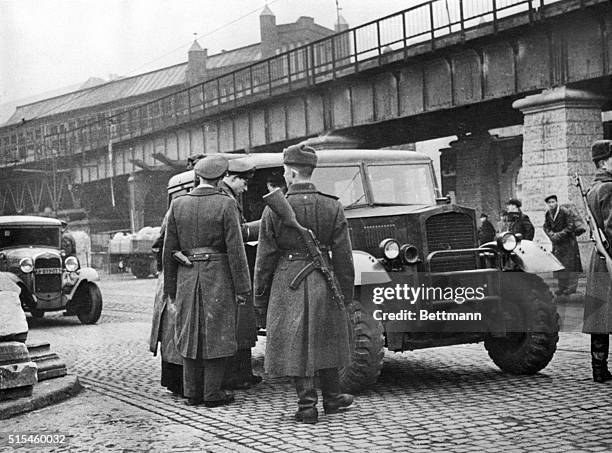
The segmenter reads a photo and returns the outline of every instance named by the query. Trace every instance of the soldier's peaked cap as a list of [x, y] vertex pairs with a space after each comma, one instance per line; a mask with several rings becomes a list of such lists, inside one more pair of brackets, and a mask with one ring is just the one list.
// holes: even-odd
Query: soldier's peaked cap
[[250, 161], [249, 159], [241, 158], [235, 159], [230, 159], [228, 165], [228, 172], [233, 174], [237, 174], [237, 175], [250, 177], [253, 176], [255, 169], [254, 165]]
[[225, 157], [218, 155], [210, 155], [196, 162], [194, 169], [195, 174], [205, 179], [217, 179], [223, 176], [228, 169], [228, 161]]
[[606, 159], [612, 156], [612, 140], [597, 140], [592, 145], [592, 161], [596, 162], [603, 159]]
[[546, 202], [547, 202], [552, 199], [555, 199], [553, 200], [558, 201], [558, 199], [557, 195], [553, 194], [549, 195], [543, 200]]
[[316, 167], [317, 163], [317, 156], [315, 150], [311, 147], [306, 145], [300, 144], [290, 146], [284, 150], [283, 155], [283, 163], [289, 165], [293, 164], [296, 165], [301, 165], [305, 166]]
[[507, 205], [514, 205], [518, 207], [519, 208], [521, 208], [522, 204], [520, 200], [514, 198], [509, 200], [508, 199]]

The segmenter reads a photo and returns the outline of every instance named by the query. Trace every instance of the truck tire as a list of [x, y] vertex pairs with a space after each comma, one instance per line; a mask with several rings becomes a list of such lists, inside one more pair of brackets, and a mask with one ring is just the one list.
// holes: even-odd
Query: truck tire
[[36, 309], [32, 309], [30, 312], [30, 313], [33, 318], [40, 319], [44, 317], [45, 313], [44, 311]]
[[347, 307], [347, 312], [352, 330], [350, 350], [351, 355], [349, 364], [340, 370], [340, 380], [343, 391], [351, 393], [358, 392], [372, 385], [377, 381], [383, 366], [384, 350], [384, 340], [382, 324], [361, 308], [361, 304], [357, 300], [353, 300]]
[[131, 271], [133, 275], [140, 279], [144, 279], [148, 277], [151, 273], [151, 265], [149, 261], [135, 261], [130, 264]]
[[85, 282], [74, 297], [78, 297], [76, 304], [76, 311], [78, 319], [80, 320], [82, 324], [94, 324], [100, 319], [103, 304], [102, 301], [102, 295], [97, 285], [91, 282]]
[[502, 275], [502, 306], [509, 330], [505, 337], [494, 337], [488, 334], [484, 343], [489, 355], [495, 364], [502, 370], [511, 374], [524, 375], [532, 375], [545, 368], [552, 359], [555, 352], [558, 340], [559, 324], [559, 317], [548, 286], [536, 275], [519, 272], [507, 272]]

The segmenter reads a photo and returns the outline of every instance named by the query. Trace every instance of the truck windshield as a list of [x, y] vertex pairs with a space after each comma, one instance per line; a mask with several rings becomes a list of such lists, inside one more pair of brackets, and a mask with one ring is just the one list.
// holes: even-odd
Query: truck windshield
[[322, 167], [317, 168], [313, 174], [312, 180], [318, 191], [336, 196], [345, 208], [368, 203], [367, 202], [363, 187], [360, 166]]
[[55, 227], [25, 227], [0, 227], [0, 248], [34, 246], [38, 246], [60, 248], [60, 229]]
[[435, 204], [435, 190], [432, 178], [432, 173], [429, 165], [425, 164], [418, 164], [404, 165], [400, 164], [398, 165], [369, 165], [367, 168], [368, 180], [375, 204], [414, 205], [431, 205]]

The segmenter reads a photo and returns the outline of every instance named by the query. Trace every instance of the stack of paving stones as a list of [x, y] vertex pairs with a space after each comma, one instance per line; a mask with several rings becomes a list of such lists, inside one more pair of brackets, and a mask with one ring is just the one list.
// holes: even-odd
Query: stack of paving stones
[[60, 358], [57, 353], [51, 352], [49, 342], [28, 342], [27, 347], [30, 359], [37, 365], [39, 382], [45, 380], [65, 376], [67, 373], [66, 365]]
[[34, 385], [37, 381], [37, 365], [30, 360], [28, 350], [25, 344], [28, 328], [19, 298], [20, 289], [6, 273], [0, 273], [0, 401], [15, 399], [32, 395]]

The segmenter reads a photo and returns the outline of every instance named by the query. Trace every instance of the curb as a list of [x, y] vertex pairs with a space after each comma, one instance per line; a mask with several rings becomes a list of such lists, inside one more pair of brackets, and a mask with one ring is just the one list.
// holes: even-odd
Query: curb
[[14, 416], [35, 410], [51, 405], [69, 398], [76, 395], [84, 389], [76, 375], [67, 375], [62, 377], [51, 379], [36, 383], [34, 386], [33, 393], [30, 397], [0, 402], [0, 420], [10, 418]]

